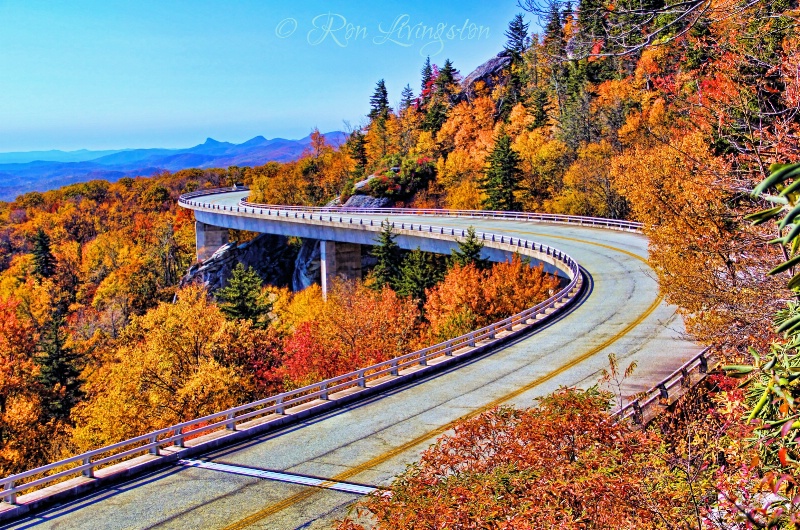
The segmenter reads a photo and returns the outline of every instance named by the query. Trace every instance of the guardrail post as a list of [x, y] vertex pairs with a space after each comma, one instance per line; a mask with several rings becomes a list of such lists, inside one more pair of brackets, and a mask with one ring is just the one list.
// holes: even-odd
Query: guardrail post
[[390, 375], [397, 376], [399, 374], [397, 366], [398, 366], [398, 362], [395, 360], [391, 363], [390, 367], [391, 365]]
[[225, 425], [226, 430], [232, 431], [236, 430], [234, 418], [235, 414], [231, 412], [226, 415], [226, 419], [229, 420]]
[[277, 408], [276, 406], [275, 413], [279, 415], [284, 415], [285, 413], [285, 408], [286, 407], [282, 406], [283, 402], [283, 397], [279, 397], [276, 401]]
[[708, 360], [705, 354], [706, 353], [702, 353], [699, 358], [700, 363], [699, 368], [700, 373], [706, 374], [708, 371]]
[[495, 339], [496, 337], [496, 329], [492, 326], [489, 331], [489, 338], [491, 339]]
[[184, 448], [185, 446], [184, 438], [183, 434], [183, 427], [177, 429], [176, 435], [179, 437], [175, 440], [175, 446], [179, 447], [180, 448]]
[[322, 383], [320, 387], [321, 394], [320, 395], [320, 399], [323, 400], [328, 400], [328, 396], [327, 387], [328, 387], [327, 383]]
[[[83, 476], [89, 478], [93, 478], [94, 476], [94, 471], [93, 467], [90, 467], [83, 470], [82, 473]], [[82, 465], [87, 465], [91, 464], [91, 457], [87, 457], [82, 460]]]
[[[150, 454], [158, 456], [159, 454], [159, 449], [158, 445], [155, 445], [148, 450]], [[153, 444], [157, 442], [157, 437], [158, 436], [154, 435], [149, 438], [149, 443]]]
[[682, 378], [681, 382], [681, 386], [685, 388], [689, 386], [691, 382], [690, 374], [689, 373], [686, 367], [681, 368], [681, 374]]
[[513, 323], [514, 322], [510, 321], [509, 322], [505, 328], [508, 331], [513, 331]]
[[[16, 492], [11, 492], [9, 493], [4, 493], [4, 498], [6, 503], [12, 504], [16, 504]], [[6, 484], [4, 488], [4, 492], [8, 492], [15, 487], [15, 482], [11, 481]]]
[[664, 405], [668, 404], [669, 396], [668, 390], [667, 389], [665, 383], [662, 383], [658, 385], [658, 386], [660, 394], [660, 400]]
[[643, 422], [643, 412], [638, 399], [633, 401], [632, 405], [634, 410], [633, 419], [635, 424], [641, 425]]
[[427, 366], [427, 353], [424, 353], [420, 355], [419, 365], [423, 366]]
[[476, 343], [475, 342], [475, 336], [474, 332], [473, 332], [469, 334], [469, 340], [468, 345], [471, 347], [475, 347]]
[[364, 370], [360, 370], [358, 374], [358, 386], [362, 388], [366, 388], [366, 383], [365, 372]]

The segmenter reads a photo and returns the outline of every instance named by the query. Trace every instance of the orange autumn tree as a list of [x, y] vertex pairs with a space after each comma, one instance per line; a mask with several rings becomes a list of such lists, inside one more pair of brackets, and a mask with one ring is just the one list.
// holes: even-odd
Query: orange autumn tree
[[87, 399], [73, 414], [77, 425], [74, 436], [76, 445], [83, 450], [101, 446], [184, 421], [226, 409], [256, 397], [253, 378], [256, 361], [267, 362], [272, 343], [268, 331], [253, 328], [248, 321], [228, 321], [216, 305], [210, 302], [204, 289], [191, 286], [178, 291], [175, 304], [162, 303], [142, 317], [135, 317], [123, 333], [115, 350], [101, 368], [90, 375], [86, 385]]
[[518, 255], [514, 255], [509, 262], [494, 264], [490, 270], [482, 271], [471, 264], [464, 266], [455, 265], [447, 274], [442, 282], [428, 291], [424, 314], [430, 325], [428, 332], [431, 341], [444, 341], [513, 315], [530, 307], [554, 294], [559, 282], [557, 278], [544, 272], [542, 266], [532, 267]]
[[[662, 441], [654, 434], [631, 430], [625, 423], [619, 423], [607, 413], [610, 395], [593, 390], [563, 389], [540, 401], [536, 407], [528, 409], [497, 408], [457, 424], [453, 433], [442, 437], [422, 454], [420, 461], [411, 465], [393, 481], [389, 492], [377, 491], [357, 506], [357, 519], [378, 530], [403, 528], [408, 530], [437, 528], [535, 530], [591, 528], [595, 529], [684, 528], [692, 516], [691, 507], [675, 489], [665, 484], [672, 478], [672, 472], [657, 455]], [[364, 529], [350, 518], [339, 525], [340, 530]]]
[[322, 312], [314, 320], [302, 321], [294, 331], [284, 342], [284, 355], [281, 365], [276, 370], [290, 386], [300, 386], [344, 373], [388, 359], [411, 351], [411, 343], [416, 338], [419, 313], [416, 303], [412, 300], [400, 297], [388, 287], [378, 291], [367, 288], [360, 282], [335, 281], [330, 290]]
[[[43, 390], [37, 382], [38, 367], [34, 359], [36, 342], [35, 329], [28, 320], [20, 317], [20, 301], [14, 298], [0, 299], [0, 475], [4, 476], [25, 470], [30, 464], [41, 465], [58, 456], [56, 440], [63, 432], [63, 426], [52, 422], [48, 424], [44, 419], [40, 394]], [[49, 443], [42, 442], [49, 439]]]

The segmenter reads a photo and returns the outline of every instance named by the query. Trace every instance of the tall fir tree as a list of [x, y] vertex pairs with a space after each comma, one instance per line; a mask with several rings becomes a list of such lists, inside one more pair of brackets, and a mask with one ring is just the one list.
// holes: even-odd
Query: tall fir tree
[[378, 81], [374, 94], [371, 96], [370, 101], [371, 110], [368, 116], [373, 120], [385, 120], [388, 116], [391, 110], [389, 103], [388, 93], [384, 79]]
[[434, 133], [438, 132], [446, 121], [448, 116], [448, 106], [438, 98], [434, 101], [428, 104], [428, 108], [421, 126], [423, 130]]
[[428, 131], [435, 133], [439, 131], [447, 119], [451, 108], [456, 99], [457, 84], [456, 79], [458, 72], [448, 58], [443, 66], [439, 71], [432, 83], [433, 87], [433, 92], [427, 105], [427, 111], [423, 120], [422, 129]]
[[56, 261], [51, 251], [51, 242], [49, 237], [43, 229], [39, 228], [35, 234], [33, 240], [33, 273], [42, 278], [51, 278], [55, 273], [56, 265]]
[[355, 168], [354, 173], [356, 178], [360, 178], [364, 176], [366, 172], [366, 168], [368, 161], [366, 146], [366, 135], [359, 129], [354, 129], [346, 141], [345, 148], [346, 151], [355, 163]]
[[542, 42], [545, 52], [552, 57], [559, 58], [564, 57], [566, 44], [564, 35], [563, 22], [558, 2], [552, 0], [549, 6], [549, 11], [545, 19], [546, 20]]
[[450, 59], [447, 58], [442, 68], [440, 69], [438, 77], [436, 79], [436, 87], [437, 93], [443, 95], [445, 100], [448, 104], [453, 102], [451, 100], [455, 93], [456, 77], [458, 73]]
[[511, 55], [513, 61], [520, 61], [528, 47], [529, 41], [528, 30], [529, 24], [525, 23], [523, 14], [517, 14], [509, 24], [508, 30], [504, 33], [507, 38], [507, 42], [504, 49]]
[[401, 94], [401, 110], [405, 111], [413, 105], [415, 97], [412, 89], [410, 85], [406, 85]]
[[443, 269], [438, 266], [435, 257], [418, 249], [409, 253], [403, 261], [400, 270], [400, 275], [397, 285], [397, 293], [401, 296], [416, 300], [421, 310], [427, 300], [426, 291], [436, 285], [443, 277]]
[[433, 77], [433, 68], [429, 57], [428, 55], [421, 71], [421, 93], [424, 93], [429, 87], [429, 85]]
[[582, 37], [582, 41], [591, 43], [590, 42], [598, 39], [602, 39], [605, 35], [604, 18], [608, 11], [606, 4], [603, 0], [579, 0], [577, 22], [579, 33]]
[[62, 310], [56, 308], [45, 325], [38, 344], [39, 352], [35, 359], [39, 367], [39, 373], [37, 379], [44, 389], [43, 402], [43, 408], [47, 417], [62, 420], [68, 419], [72, 409], [80, 400], [83, 395], [81, 388], [82, 382], [79, 377], [81, 370], [78, 364], [80, 358], [73, 349], [67, 346], [67, 333], [64, 328], [66, 323]]
[[521, 157], [513, 149], [511, 145], [511, 137], [502, 130], [492, 151], [487, 158], [487, 166], [484, 177], [481, 179], [479, 188], [487, 195], [482, 205], [487, 209], [501, 211], [520, 211], [521, 206], [516, 197], [516, 192], [521, 189], [520, 185], [522, 174], [519, 166]]
[[523, 15], [518, 13], [512, 20], [505, 34], [508, 39], [505, 48], [511, 59], [504, 95], [499, 102], [498, 112], [500, 120], [507, 121], [514, 107], [519, 103], [525, 103], [523, 93], [526, 82], [526, 72], [524, 56], [529, 44], [528, 29], [529, 25], [525, 23]]
[[490, 265], [489, 260], [481, 257], [484, 246], [483, 242], [477, 237], [474, 227], [471, 225], [468, 229], [466, 238], [458, 243], [458, 247], [452, 251], [451, 259], [451, 263], [460, 266], [473, 265], [480, 269], [487, 269]]
[[265, 301], [262, 292], [262, 280], [251, 266], [246, 268], [239, 262], [232, 271], [232, 275], [225, 287], [218, 290], [216, 294], [221, 312], [229, 319], [249, 320], [255, 327], [264, 328], [268, 323], [267, 315], [271, 309], [270, 304]]
[[533, 120], [530, 126], [531, 129], [535, 129], [543, 127], [548, 124], [548, 117], [547, 112], [549, 104], [549, 97], [547, 92], [545, 89], [537, 87], [532, 90], [528, 100], [528, 110]]
[[395, 241], [395, 235], [391, 224], [387, 219], [382, 224], [382, 228], [371, 254], [377, 259], [377, 263], [371, 273], [371, 284], [374, 289], [379, 290], [387, 285], [396, 290], [400, 276], [400, 269], [403, 259], [403, 255], [402, 251]]

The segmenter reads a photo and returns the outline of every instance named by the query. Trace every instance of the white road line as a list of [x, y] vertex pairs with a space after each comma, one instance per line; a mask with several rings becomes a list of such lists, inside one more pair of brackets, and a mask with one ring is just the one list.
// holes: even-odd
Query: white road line
[[184, 459], [177, 461], [178, 465], [206, 469], [228, 473], [284, 482], [339, 491], [361, 495], [367, 495], [378, 489], [375, 487], [334, 481], [281, 472], [260, 470], [252, 468], [190, 459]]

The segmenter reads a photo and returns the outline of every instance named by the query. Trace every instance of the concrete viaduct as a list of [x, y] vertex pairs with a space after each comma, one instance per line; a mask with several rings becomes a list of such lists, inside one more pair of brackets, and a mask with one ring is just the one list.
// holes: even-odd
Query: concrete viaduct
[[[531, 406], [538, 398], [562, 386], [593, 386], [613, 351], [624, 365], [635, 359], [640, 367], [622, 385], [623, 398], [644, 391], [667, 392], [673, 392], [672, 374], [705, 367], [705, 359], [697, 357], [702, 347], [686, 339], [682, 317], [661, 299], [653, 272], [647, 264], [647, 240], [633, 223], [533, 214], [405, 210], [355, 210], [278, 207], [247, 203], [245, 189], [218, 193], [201, 192], [181, 197], [181, 206], [195, 211], [199, 257], [206, 257], [225, 241], [227, 227], [324, 240], [324, 282], [335, 275], [360, 276], [357, 245], [373, 244], [383, 220], [393, 223], [401, 247], [448, 253], [471, 225], [485, 241], [485, 255], [498, 262], [516, 251], [540, 261], [569, 281], [564, 289], [539, 306], [471, 334], [371, 367], [353, 367], [353, 373], [177, 426], [0, 480], [0, 524], [7, 520], [8, 528], [221, 528], [229, 530], [249, 528], [330, 528], [362, 494], [386, 485], [440, 435], [451, 429], [455, 422], [497, 405]], [[207, 434], [187, 441], [184, 433], [201, 425]], [[40, 476], [64, 478], [53, 486]], [[38, 480], [45, 489], [27, 488]]]

